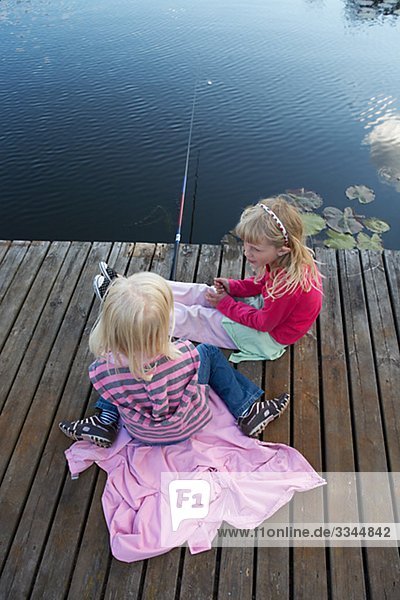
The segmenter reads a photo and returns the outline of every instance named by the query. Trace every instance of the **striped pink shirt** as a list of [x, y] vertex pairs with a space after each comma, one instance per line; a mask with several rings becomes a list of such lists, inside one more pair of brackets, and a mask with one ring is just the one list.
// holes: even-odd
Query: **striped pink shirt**
[[119, 414], [128, 432], [135, 438], [148, 444], [170, 444], [185, 440], [202, 428], [210, 421], [212, 415], [208, 403], [208, 385], [198, 383], [198, 371], [200, 364], [199, 353], [190, 341], [179, 340], [174, 344], [181, 354], [175, 361], [163, 356], [155, 362], [155, 367], [151, 381], [136, 379], [131, 374], [126, 362], [119, 367], [115, 367], [112, 357], [97, 359], [89, 368], [89, 377], [94, 387], [102, 397], [118, 407]]

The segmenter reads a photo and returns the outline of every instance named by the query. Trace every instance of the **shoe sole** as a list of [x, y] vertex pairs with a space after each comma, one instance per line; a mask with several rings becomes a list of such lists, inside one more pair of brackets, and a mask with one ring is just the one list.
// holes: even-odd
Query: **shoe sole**
[[101, 437], [88, 434], [84, 434], [78, 435], [70, 432], [66, 429], [63, 429], [59, 424], [59, 429], [69, 438], [75, 441], [87, 441], [93, 443], [98, 446], [104, 448], [109, 448], [113, 443], [108, 440]]
[[271, 422], [276, 420], [281, 417], [288, 407], [290, 403], [290, 397], [288, 401], [278, 416], [271, 419], [266, 422], [264, 422], [255, 428], [251, 433], [247, 434], [249, 438], [250, 437], [255, 437], [262, 433], [262, 432]]

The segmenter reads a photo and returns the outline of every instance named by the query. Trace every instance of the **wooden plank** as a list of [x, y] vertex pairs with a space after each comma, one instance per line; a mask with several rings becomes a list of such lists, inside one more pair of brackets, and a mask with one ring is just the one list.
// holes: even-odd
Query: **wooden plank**
[[[110, 570], [108, 576], [104, 599], [121, 600], [138, 598], [141, 582], [146, 570], [147, 561], [140, 561], [129, 564], [123, 563], [112, 558]], [[149, 270], [156, 248], [156, 244], [144, 243], [136, 243], [133, 252], [132, 251], [128, 271], [128, 275], [135, 273]]]
[[[300, 340], [295, 344], [293, 354], [294, 359], [293, 368], [293, 408], [294, 412], [293, 429], [293, 446], [300, 451], [317, 471], [322, 471], [322, 459], [320, 417], [320, 405], [318, 375], [318, 355], [316, 329], [315, 323], [311, 330]], [[294, 547], [293, 552], [293, 580], [294, 598], [317, 598], [322, 599], [328, 597], [325, 548], [303, 547]], [[293, 512], [295, 524], [301, 523], [304, 515], [311, 515], [311, 522], [323, 522], [323, 510], [322, 505], [323, 490], [319, 488], [297, 496]], [[314, 573], [312, 578], [309, 573]]]
[[321, 353], [321, 365], [324, 421], [325, 425], [325, 463], [327, 471], [355, 471], [355, 462], [352, 438], [352, 430], [350, 401], [347, 377], [347, 367], [339, 284], [339, 278], [335, 252], [330, 250], [317, 249], [317, 259], [322, 263], [324, 298], [320, 319]]
[[242, 276], [244, 260], [243, 255], [243, 249], [241, 244], [222, 244], [222, 256], [221, 269], [220, 276], [223, 277], [240, 279]]
[[170, 279], [170, 273], [172, 265], [172, 260], [174, 248], [173, 244], [157, 243], [151, 266], [151, 271], [158, 274], [166, 279]]
[[[93, 468], [81, 475], [78, 481], [72, 481], [67, 473], [63, 451], [71, 442], [53, 425], [32, 488], [28, 503], [20, 524], [21, 534], [29, 532], [29, 541], [33, 548], [29, 548], [29, 556], [34, 556], [40, 563], [34, 583], [32, 598], [61, 598], [67, 595], [72, 577], [74, 588], [80, 583], [82, 597], [88, 597], [85, 585], [91, 586], [95, 584], [93, 579], [87, 580], [79, 579], [73, 572], [75, 562], [80, 573], [86, 568], [90, 574], [104, 559], [108, 563], [110, 554], [108, 548], [108, 534], [97, 495], [104, 488], [104, 479], [98, 479], [98, 468]], [[97, 262], [100, 258], [108, 260], [105, 254], [110, 249], [110, 245], [90, 255], [80, 283], [88, 305], [91, 309], [53, 424], [63, 419], [80, 418], [84, 413], [93, 414], [93, 405], [98, 395], [92, 390], [88, 407], [85, 400], [89, 394], [91, 386], [86, 369], [93, 359], [88, 347], [88, 336], [98, 314], [99, 303], [96, 298], [93, 304], [92, 278], [98, 270]], [[114, 243], [108, 262], [123, 273], [128, 261], [127, 244]], [[97, 584], [101, 587], [107, 570], [101, 568], [95, 576]], [[35, 526], [34, 509], [40, 516], [42, 534]], [[32, 578], [35, 571], [25, 573], [24, 578]], [[90, 507], [90, 515], [86, 523], [87, 515]], [[91, 499], [95, 488], [95, 497]]]
[[[93, 300], [92, 275], [86, 267], [75, 291], [37, 389], [30, 409], [7, 470], [5, 479], [0, 492], [0, 505], [6, 507], [7, 521], [3, 529], [1, 555], [3, 560], [9, 544], [13, 542], [3, 574], [2, 583], [9, 593], [15, 592], [16, 597], [24, 597], [31, 584], [32, 577], [36, 570], [48, 529], [49, 521], [56, 506], [61, 483], [65, 475], [65, 464], [61, 445], [66, 439], [53, 424], [59, 398], [63, 390], [65, 377], [70, 376], [67, 357], [73, 356], [83, 328], [86, 323], [86, 306], [90, 306]], [[64, 297], [67, 304], [75, 286], [75, 282], [86, 259], [90, 244], [77, 242], [72, 247], [77, 246], [78, 252], [71, 252], [71, 261], [66, 261], [64, 277], [66, 287], [59, 286], [56, 298]], [[91, 258], [104, 258], [104, 244], [93, 247]], [[66, 406], [80, 401], [79, 389], [73, 397], [64, 397]], [[62, 546], [62, 559], [58, 556], [60, 564], [68, 549]], [[57, 582], [63, 579], [58, 575]], [[62, 530], [63, 537], [67, 530]]]
[[[104, 519], [100, 501], [106, 479], [106, 475], [101, 472], [97, 480], [93, 499], [86, 495], [87, 483], [76, 492], [82, 496], [82, 503], [89, 503], [90, 507], [87, 521], [84, 525], [84, 530], [81, 545], [79, 549], [68, 597], [73, 598], [79, 597], [90, 598], [99, 597], [106, 581], [108, 569], [111, 559], [111, 554], [109, 548], [109, 534]], [[127, 244], [119, 244], [118, 248], [114, 245], [109, 264], [120, 273], [126, 272], [130, 255]], [[90, 475], [91, 479], [95, 479], [96, 469], [91, 469], [91, 472], [85, 475]], [[78, 542], [76, 538], [72, 544], [76, 548]], [[89, 408], [88, 413], [93, 413], [93, 408]], [[38, 599], [42, 591], [38, 590]], [[57, 564], [52, 567], [56, 570]]]
[[[220, 553], [218, 591], [218, 598], [228, 598], [226, 597], [240, 598], [244, 600], [252, 598], [253, 588], [254, 562], [254, 548], [250, 547], [236, 548], [221, 548]], [[240, 278], [243, 270], [243, 255], [241, 245], [230, 245], [224, 244], [223, 249], [220, 277]]]
[[[78, 559], [74, 569], [72, 580], [67, 598], [74, 600], [80, 598], [89, 600], [101, 597], [107, 572], [107, 568], [110, 560], [109, 541], [109, 534], [103, 517], [100, 521], [101, 509], [101, 499], [106, 479], [106, 474], [100, 471], [97, 481], [94, 495], [86, 524], [85, 531], [79, 551]], [[37, 591], [30, 597], [39, 599], [43, 597]], [[54, 590], [51, 596], [44, 597], [54, 598]]]
[[174, 598], [179, 597], [177, 590], [179, 585], [179, 567], [183, 548], [175, 548], [167, 553], [153, 558], [147, 562], [147, 566], [141, 599], [146, 600], [159, 600], [159, 598]]
[[[96, 577], [89, 580], [82, 578], [79, 574], [86, 571], [91, 573], [103, 558], [101, 557], [107, 556], [107, 565], [110, 558], [110, 552], [104, 550], [109, 544], [107, 531], [98, 499], [100, 493], [104, 486], [104, 479], [102, 478], [97, 481], [95, 496], [90, 506], [89, 519], [83, 534], [83, 545], [78, 554], [77, 567], [72, 579], [70, 597], [78, 593], [85, 597], [88, 593], [87, 587], [101, 589], [106, 583], [106, 569], [98, 569]], [[154, 252], [155, 244], [136, 244], [129, 254], [126, 245], [122, 248], [116, 261], [116, 256], [111, 256], [109, 264], [122, 273], [126, 271], [128, 256], [131, 256], [128, 273], [144, 270], [148, 269]], [[116, 587], [121, 597], [129, 597], [131, 593], [131, 572], [127, 569], [122, 570], [125, 578], [121, 579], [120, 563], [112, 559], [110, 573], [108, 578], [106, 595], [112, 594]], [[46, 570], [46, 578], [42, 577], [41, 585], [36, 584], [38, 598], [42, 595], [48, 581], [58, 568], [57, 561], [52, 563], [52, 568], [50, 568], [45, 560]], [[55, 531], [68, 525], [68, 513], [63, 512], [59, 519], [63, 521], [59, 527], [53, 527]], [[88, 486], [86, 479], [89, 474], [85, 474], [85, 485], [81, 492], [83, 497], [86, 493]], [[75, 548], [79, 540], [75, 539], [70, 541], [69, 547]], [[135, 569], [141, 571], [143, 567], [143, 562], [135, 564]], [[80, 503], [86, 506], [90, 501], [90, 494], [87, 492], [87, 500]], [[68, 560], [68, 572], [70, 571], [73, 554]], [[92, 469], [90, 474], [92, 482], [96, 471]], [[85, 550], [90, 547], [91, 553]], [[69, 481], [65, 487], [69, 488]], [[99, 530], [102, 535], [97, 535]]]
[[[42, 289], [47, 296], [49, 290], [47, 284], [38, 280], [32, 288], [28, 296], [31, 303], [26, 305], [26, 310], [21, 311], [21, 321], [9, 343], [4, 349], [0, 369], [6, 369], [2, 374], [4, 385], [1, 398], [3, 408], [0, 426], [0, 478], [4, 474], [33, 398], [37, 384], [46, 365], [46, 361], [62, 321], [78, 275], [87, 253], [87, 245], [78, 244], [70, 254], [70, 260], [64, 261], [69, 243], [59, 246], [49, 253], [49, 260], [55, 271], [54, 275], [58, 275], [49, 295], [48, 300], [31, 337], [25, 328], [36, 323], [30, 320], [30, 305], [36, 317], [35, 305], [39, 304], [41, 310], [43, 306]], [[15, 370], [12, 363], [14, 350], [19, 364], [18, 376], [14, 380]], [[54, 281], [53, 277], [48, 274], [47, 257], [43, 264], [46, 280]], [[26, 337], [30, 343], [26, 349]], [[20, 343], [22, 351], [17, 350]], [[24, 362], [19, 362], [20, 357]]]
[[386, 471], [387, 466], [384, 448], [384, 441], [379, 406], [379, 400], [371, 340], [371, 333], [369, 329], [365, 294], [362, 278], [362, 271], [358, 251], [339, 251], [339, 260], [347, 347], [349, 359], [348, 364], [350, 370], [351, 398], [354, 414], [355, 439], [358, 462], [357, 466], [359, 471]]
[[186, 547], [182, 573], [182, 579], [179, 597], [183, 599], [189, 598], [192, 600], [213, 600], [214, 581], [216, 572], [217, 548], [212, 548], [207, 551], [192, 555]]
[[[214, 580], [216, 570], [217, 548], [212, 548], [208, 552], [192, 555], [187, 548], [185, 551], [181, 581], [180, 598], [191, 598], [194, 600], [213, 600]], [[201, 246], [200, 251], [199, 262], [196, 275], [196, 282], [212, 284], [214, 277], [218, 274], [221, 252], [221, 248], [217, 246]]]
[[[379, 392], [379, 397], [387, 457], [388, 470], [398, 473], [400, 469], [400, 417], [399, 394], [400, 372], [400, 355], [395, 325], [383, 261], [382, 253], [378, 252], [364, 251], [361, 254], [368, 310], [369, 314], [374, 356]], [[400, 499], [395, 488], [392, 492], [393, 513], [399, 515]]]
[[370, 320], [376, 371], [378, 380], [380, 400], [389, 467], [390, 471], [400, 472], [400, 408], [399, 401], [400, 367], [400, 354], [397, 339], [394, 320], [381, 252], [362, 251], [361, 255]]
[[0, 247], [1, 249], [0, 282], [0, 302], [1, 302], [18, 269], [21, 264], [30, 245], [30, 242], [26, 241], [18, 241], [14, 242], [2, 242]]
[[244, 599], [253, 597], [254, 559], [254, 547], [243, 547], [225, 548], [221, 547], [218, 581], [218, 599], [231, 598], [237, 598]]
[[[375, 369], [374, 364], [365, 294], [362, 278], [362, 270], [358, 251], [339, 251], [339, 259], [346, 329], [346, 336], [350, 371], [351, 395], [354, 414], [355, 441], [358, 471], [366, 471], [386, 472], [387, 466]], [[367, 571], [367, 593], [370, 598], [394, 598], [400, 582], [400, 571], [399, 556], [396, 548], [365, 548]], [[381, 490], [368, 490], [362, 490], [363, 510], [369, 512], [379, 505]]]
[[[17, 339], [38, 335], [36, 346], [29, 348], [14, 383], [18, 382], [20, 393], [12, 388], [15, 410], [34, 402], [22, 432], [23, 440], [18, 441], [0, 491], [0, 509], [2, 513], [2, 537], [9, 549], [0, 586], [0, 596], [43, 598], [82, 597], [127, 598], [163, 596], [170, 592], [176, 597], [210, 598], [214, 596], [214, 575], [218, 577], [218, 596], [289, 598], [290, 594], [297, 598], [323, 590], [322, 598], [326, 597], [325, 584], [303, 586], [298, 564], [294, 563], [294, 590], [289, 589], [290, 566], [288, 548], [257, 548], [253, 557], [253, 549], [223, 549], [191, 556], [187, 550], [177, 549], [162, 557], [129, 565], [110, 559], [107, 532], [99, 506], [99, 497], [104, 485], [95, 468], [81, 476], [78, 482], [70, 480], [66, 472], [62, 450], [68, 443], [55, 424], [62, 418], [73, 418], [83, 409], [82, 396], [87, 396], [90, 387], [82, 365], [90, 361], [86, 340], [98, 306], [93, 306], [63, 392], [63, 370], [59, 365], [61, 353], [52, 352], [49, 358], [57, 372], [52, 378], [40, 375], [47, 359], [34, 361], [33, 353], [41, 351], [38, 328], [42, 327], [41, 344], [47, 344], [47, 335], [56, 333], [52, 317], [60, 308], [54, 295], [54, 305], [45, 304], [43, 314], [48, 310], [47, 327], [41, 319], [35, 324], [26, 320], [23, 328], [15, 328]], [[334, 252], [321, 251], [326, 257], [325, 273], [333, 274], [333, 281], [325, 279], [325, 302], [320, 321], [320, 369], [324, 430], [324, 465], [327, 470], [354, 470], [378, 470], [399, 460], [396, 403], [386, 405], [386, 398], [392, 399], [398, 372], [394, 325], [398, 328], [399, 308], [399, 252], [385, 251], [383, 264], [379, 254], [361, 253], [363, 270], [357, 253], [341, 253], [338, 272]], [[329, 550], [330, 594], [332, 598], [396, 598], [399, 583], [398, 554], [396, 549], [369, 548], [363, 551], [366, 569], [364, 574], [360, 550], [356, 548], [334, 548]], [[297, 404], [299, 395], [310, 395], [317, 379], [309, 384], [307, 377], [307, 356], [315, 356], [312, 342], [304, 354], [295, 350], [294, 397], [288, 411], [265, 430], [263, 440], [282, 442], [290, 441], [289, 410], [295, 409], [293, 418], [294, 428], [301, 426], [303, 415]], [[168, 278], [173, 245], [136, 244], [133, 248], [128, 272], [145, 269], [152, 260], [154, 270]], [[280, 360], [266, 365], [265, 386], [271, 393], [280, 393], [288, 378], [291, 357], [288, 351]], [[38, 285], [41, 261], [36, 266], [37, 279], [22, 290], [19, 271], [25, 269], [23, 260], [11, 279], [4, 296], [22, 298], [16, 319], [26, 310], [29, 289], [36, 285], [35, 299], [41, 292]], [[77, 338], [87, 305], [80, 294], [83, 274], [71, 302], [78, 306], [78, 315], [68, 317]], [[214, 265], [219, 264], [218, 253], [210, 250], [211, 264], [202, 267], [202, 247], [196, 280], [212, 282]], [[227, 254], [221, 275], [239, 277], [232, 254]], [[69, 360], [72, 341], [62, 327], [54, 345], [66, 342], [63, 357]], [[307, 575], [314, 572], [314, 556], [303, 554]], [[184, 273], [192, 270], [193, 252], [188, 252], [187, 261], [181, 262]], [[374, 440], [377, 457], [371, 447], [364, 457], [362, 442]], [[310, 457], [319, 444], [306, 443], [307, 458], [316, 466]], [[316, 439], [308, 424], [303, 426], [302, 435]], [[97, 256], [105, 259], [110, 245], [105, 244]], [[97, 268], [92, 257], [89, 281]], [[58, 278], [53, 277], [54, 287], [61, 284], [61, 270]], [[363, 413], [372, 407], [372, 421]], [[46, 412], [43, 427], [40, 410]], [[355, 433], [352, 450], [352, 419]], [[261, 377], [256, 368], [251, 377]], [[349, 369], [350, 391], [347, 383], [347, 369]], [[151, 574], [146, 586], [147, 568]], [[29, 437], [30, 446], [22, 449]], [[2, 265], [9, 254], [4, 252]], [[345, 322], [341, 324], [341, 307]], [[250, 566], [248, 550], [253, 558]], [[61, 391], [61, 399], [54, 415]]]
[[[101, 537], [97, 542], [97, 531], [100, 527], [104, 527], [103, 519], [95, 496], [90, 509], [90, 518], [84, 532], [83, 543], [83, 548], [92, 547], [90, 556], [84, 550], [79, 552], [76, 568], [73, 575], [69, 597], [73, 598], [86, 593], [86, 580], [82, 580], [81, 573], [86, 572], [92, 572], [96, 565], [104, 554], [104, 541]], [[158, 245], [154, 251], [154, 245], [141, 245], [137, 244], [132, 253], [132, 257], [128, 272], [149, 269], [151, 257], [153, 260], [153, 266], [158, 273], [163, 276], [168, 276], [171, 266], [171, 245], [163, 244]], [[109, 580], [105, 581], [106, 574], [104, 570], [97, 573], [96, 577], [90, 580], [91, 589], [101, 590], [102, 586], [106, 585], [106, 593], [109, 594], [116, 586], [115, 575], [121, 571], [115, 567], [118, 561], [112, 560], [110, 571]], [[118, 589], [120, 595], [128, 593], [131, 579], [128, 570], [123, 570], [126, 577], [124, 581], [118, 580]], [[143, 572], [146, 562], [136, 563], [135, 568]], [[100, 493], [99, 486], [105, 487], [101, 480], [96, 487], [96, 495]], [[149, 590], [153, 584], [152, 577], [152, 567], [149, 580]], [[155, 571], [155, 579], [160, 579], [160, 574]]]
[[[3, 297], [2, 302], [2, 309], [0, 312], [0, 348], [3, 346], [21, 307], [44, 258], [50, 245], [49, 242], [32, 242], [15, 272], [14, 276]], [[21, 258], [21, 254], [17, 255]]]
[[[288, 600], [290, 596], [290, 558], [289, 547], [257, 547], [256, 552], [256, 573], [255, 596], [256, 600], [263, 600], [270, 597], [276, 600]], [[265, 361], [265, 398], [272, 398], [290, 390], [290, 351], [287, 351], [281, 358], [275, 361]], [[292, 409], [292, 403], [290, 403], [284, 414], [278, 419], [272, 422], [263, 432], [262, 440], [266, 442], [290, 444], [290, 416]], [[265, 522], [266, 527], [270, 522], [281, 523], [290, 523], [290, 517], [289, 506], [284, 506], [278, 512]]]
[[179, 251], [179, 255], [177, 271], [177, 281], [188, 282], [194, 281], [194, 278], [199, 255], [199, 246], [192, 244], [181, 244]]
[[[265, 396], [267, 399], [276, 397], [285, 392], [291, 393], [290, 386], [290, 381], [291, 361], [290, 350], [287, 350], [283, 356], [276, 361], [264, 361], [264, 372], [265, 384], [264, 382]], [[290, 444], [290, 429], [291, 413], [293, 409], [293, 402], [291, 401], [288, 407], [282, 416], [269, 424], [262, 434], [262, 440], [266, 442]]]
[[[0, 268], [4, 257], [11, 246], [12, 245], [12, 241], [8, 240], [0, 240]], [[2, 275], [1, 273], [0, 282], [2, 281], [1, 277], [3, 277], [3, 273]]]
[[140, 597], [140, 593], [142, 581], [145, 571], [146, 561], [141, 561], [134, 563], [123, 563], [113, 559], [111, 565], [104, 597], [105, 600], [135, 600]]
[[300, 451], [316, 470], [322, 470], [322, 458], [320, 416], [320, 399], [319, 394], [317, 340], [315, 324], [308, 333], [296, 343], [293, 349], [293, 408], [294, 412], [293, 439], [295, 447]]
[[[50, 294], [66, 258], [66, 262], [58, 280], [58, 285], [64, 286], [68, 284], [68, 263], [70, 269], [77, 269], [74, 260], [79, 260], [79, 254], [82, 244], [75, 244], [71, 252], [67, 255], [70, 246], [70, 242], [53, 242], [50, 247], [38, 273], [10, 331], [2, 350], [0, 364], [0, 380], [2, 384], [0, 394], [0, 407], [4, 406], [15, 376], [25, 355], [27, 348], [31, 341], [31, 337], [47, 303], [47, 311], [51, 313], [51, 317], [53, 321], [51, 331], [55, 334], [65, 310], [65, 303], [58, 300], [63, 297], [56, 285], [55, 293]], [[46, 341], [48, 345], [51, 338], [48, 334], [47, 323], [46, 328], [39, 335], [40, 345], [46, 332]]]
[[[154, 558], [148, 562], [147, 567], [143, 590], [143, 597], [145, 600], [162, 597], [176, 597], [180, 576], [180, 562], [184, 552], [184, 548], [177, 548], [165, 554]], [[199, 250], [197, 246], [185, 244], [180, 246], [179, 250], [177, 268], [177, 281], [193, 281], [196, 268], [197, 257]], [[157, 244], [156, 254], [161, 260], [153, 261], [152, 270], [165, 277], [169, 277], [172, 264], [172, 258], [171, 245]]]
[[[235, 587], [241, 590], [246, 589], [245, 596], [252, 598], [256, 596], [257, 582], [254, 587], [254, 579], [258, 574], [256, 569], [258, 556], [258, 552], [255, 542], [252, 546], [243, 548], [235, 548], [234, 551], [243, 557], [240, 566], [239, 572], [236, 576]], [[261, 361], [246, 361], [238, 365], [238, 370], [261, 388], [263, 388], [263, 375], [265, 362]], [[238, 575], [242, 581], [239, 584]], [[235, 556], [230, 557], [235, 561]]]
[[198, 269], [196, 277], [196, 282], [205, 283], [208, 285], [213, 285], [214, 277], [216, 277], [218, 273], [221, 256], [221, 246], [203, 244], [200, 247], [200, 253]]
[[[347, 367], [337, 264], [336, 252], [325, 249], [317, 249], [316, 257], [322, 264], [324, 295], [323, 306], [320, 317], [321, 373], [324, 428], [325, 466], [326, 472], [352, 472], [356, 471], [353, 445], [350, 401], [347, 378]], [[329, 554], [331, 597], [338, 600], [345, 598], [357, 600], [365, 597], [364, 569], [361, 548], [350, 548], [334, 547], [329, 549]], [[329, 522], [340, 522], [342, 516], [343, 522], [358, 522], [358, 508], [343, 501], [343, 488], [339, 488], [335, 497], [335, 489], [328, 489], [328, 499], [332, 498], [331, 505], [328, 500], [327, 513]], [[338, 515], [340, 508], [342, 513]]]
[[221, 260], [222, 250], [221, 246], [203, 245], [200, 248], [199, 259], [195, 281], [198, 283], [205, 283], [209, 285], [213, 285], [214, 278], [218, 275], [220, 260]]
[[128, 274], [130, 275], [134, 273], [148, 270], [154, 255], [156, 246], [155, 244], [145, 243], [136, 243], [133, 251], [131, 255], [131, 261], [130, 259]]
[[392, 304], [392, 308], [397, 332], [398, 340], [400, 340], [400, 251], [388, 250], [384, 250], [384, 260], [388, 281], [388, 287], [389, 287]]

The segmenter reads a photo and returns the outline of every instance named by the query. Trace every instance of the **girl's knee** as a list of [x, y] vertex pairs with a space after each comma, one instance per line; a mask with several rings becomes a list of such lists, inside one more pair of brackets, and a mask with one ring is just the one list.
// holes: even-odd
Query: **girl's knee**
[[201, 348], [205, 349], [203, 350], [210, 354], [218, 354], [220, 351], [218, 347], [208, 343], [202, 343], [197, 346], [198, 351]]

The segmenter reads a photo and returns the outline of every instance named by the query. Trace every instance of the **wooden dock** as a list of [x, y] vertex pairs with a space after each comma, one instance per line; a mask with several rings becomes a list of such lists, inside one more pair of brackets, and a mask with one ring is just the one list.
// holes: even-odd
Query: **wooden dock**
[[[1, 599], [158, 599], [314, 599], [321, 600], [400, 599], [400, 561], [398, 548], [218, 548], [193, 556], [183, 547], [151, 560], [130, 564], [120, 563], [111, 557], [100, 500], [105, 480], [104, 472], [93, 466], [76, 481], [71, 481], [63, 454], [70, 442], [58, 431], [57, 422], [89, 412], [93, 399], [86, 371], [91, 359], [86, 342], [99, 308], [91, 287], [100, 260], [105, 260], [127, 275], [140, 270], [152, 270], [168, 278], [172, 255], [172, 245], [143, 243], [35, 242], [0, 242], [0, 400], [1, 420], [0, 441]], [[323, 311], [311, 332], [275, 363], [246, 363], [241, 370], [273, 394], [289, 388], [292, 395], [290, 409], [264, 431], [264, 440], [290, 444], [302, 452], [317, 471], [400, 471], [400, 251], [364, 252], [317, 249], [317, 257], [323, 264], [325, 299]], [[214, 275], [243, 277], [244, 265], [240, 248], [231, 246], [181, 245], [177, 279], [184, 281], [212, 282]]]

